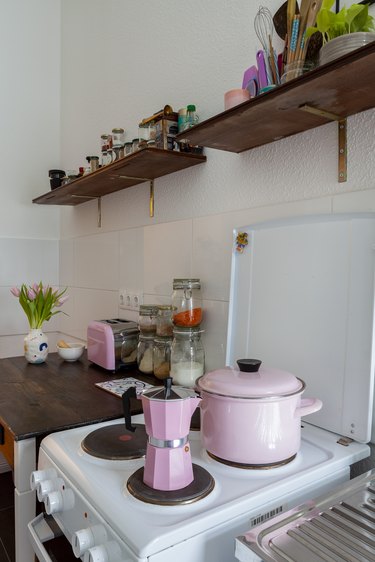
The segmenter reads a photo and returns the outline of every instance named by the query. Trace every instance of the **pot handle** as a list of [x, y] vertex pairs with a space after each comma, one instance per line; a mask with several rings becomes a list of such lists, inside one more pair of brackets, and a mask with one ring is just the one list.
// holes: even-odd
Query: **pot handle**
[[301, 400], [300, 407], [296, 408], [294, 416], [296, 418], [300, 418], [307, 415], [318, 411], [322, 408], [323, 404], [321, 400], [316, 398], [305, 398]]
[[131, 425], [131, 417], [130, 398], [137, 398], [136, 389], [134, 386], [130, 387], [123, 393], [122, 398], [123, 408], [124, 412], [125, 424], [126, 428], [133, 433], [136, 429], [136, 427]]

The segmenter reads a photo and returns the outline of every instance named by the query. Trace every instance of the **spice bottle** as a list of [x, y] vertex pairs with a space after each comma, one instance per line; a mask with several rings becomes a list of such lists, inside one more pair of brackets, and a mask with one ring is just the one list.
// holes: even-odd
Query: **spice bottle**
[[112, 131], [113, 147], [122, 147], [124, 144], [124, 129], [122, 128], [113, 128]]
[[137, 348], [137, 363], [139, 371], [145, 374], [153, 374], [153, 349], [154, 339], [153, 334], [152, 336], [139, 334], [139, 342]]
[[201, 285], [199, 279], [174, 279], [173, 284], [172, 305], [174, 309], [173, 312], [173, 322], [175, 326], [190, 327], [199, 326], [202, 320], [202, 304], [200, 292]]
[[156, 335], [158, 336], [167, 337], [165, 336], [172, 337], [173, 335], [173, 324], [172, 317], [173, 309], [172, 305], [159, 305], [156, 320]]
[[172, 383], [193, 388], [197, 378], [203, 375], [204, 371], [204, 365], [205, 357], [204, 350], [200, 335], [201, 331], [199, 327], [175, 327], [173, 331], [173, 339], [171, 349], [171, 361], [170, 376], [174, 379]]
[[170, 361], [171, 351], [172, 337], [168, 337], [156, 336], [154, 340], [153, 355], [153, 362], [154, 376], [160, 379], [163, 379], [169, 376], [170, 372]]

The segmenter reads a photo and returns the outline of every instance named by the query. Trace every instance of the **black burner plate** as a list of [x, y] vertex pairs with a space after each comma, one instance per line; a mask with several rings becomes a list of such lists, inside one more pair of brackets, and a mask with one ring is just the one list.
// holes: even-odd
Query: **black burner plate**
[[214, 489], [215, 483], [214, 478], [201, 466], [193, 464], [193, 469], [194, 479], [192, 483], [183, 489], [171, 491], [164, 491], [156, 490], [146, 485], [143, 481], [144, 468], [142, 467], [130, 476], [127, 482], [127, 487], [130, 493], [138, 499], [147, 503], [169, 506], [193, 503], [205, 497]]
[[125, 423], [106, 426], [98, 429], [92, 432], [85, 437], [81, 445], [84, 451], [93, 456], [104, 459], [117, 460], [127, 460], [145, 457], [147, 442], [147, 436], [144, 425], [134, 424], [136, 430], [134, 433], [126, 429]]
[[250, 470], [264, 470], [281, 467], [289, 463], [295, 459], [296, 454], [284, 460], [278, 461], [273, 463], [263, 464], [254, 464], [256, 465], [241, 463], [220, 458], [207, 450], [208, 455], [215, 460], [221, 463], [232, 467], [245, 469]]

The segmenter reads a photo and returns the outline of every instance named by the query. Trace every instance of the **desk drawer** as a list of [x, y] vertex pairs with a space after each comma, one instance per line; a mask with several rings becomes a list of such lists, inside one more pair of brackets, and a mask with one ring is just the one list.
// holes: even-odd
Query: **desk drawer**
[[3, 455], [9, 464], [13, 468], [14, 466], [14, 441], [12, 436], [10, 432], [0, 422], [0, 451]]

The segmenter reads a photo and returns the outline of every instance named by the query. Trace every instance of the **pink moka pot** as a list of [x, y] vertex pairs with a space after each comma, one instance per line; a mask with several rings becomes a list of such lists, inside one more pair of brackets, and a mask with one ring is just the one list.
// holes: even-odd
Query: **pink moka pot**
[[[194, 480], [190, 449], [188, 438], [190, 427], [191, 418], [201, 399], [197, 395], [193, 390], [172, 385], [172, 378], [168, 377], [164, 382], [164, 387], [157, 387], [143, 393], [141, 397], [144, 414], [146, 431], [148, 438], [143, 480], [145, 484], [156, 490], [170, 491], [182, 489], [190, 484]], [[125, 416], [127, 429], [131, 429], [130, 417]]]

